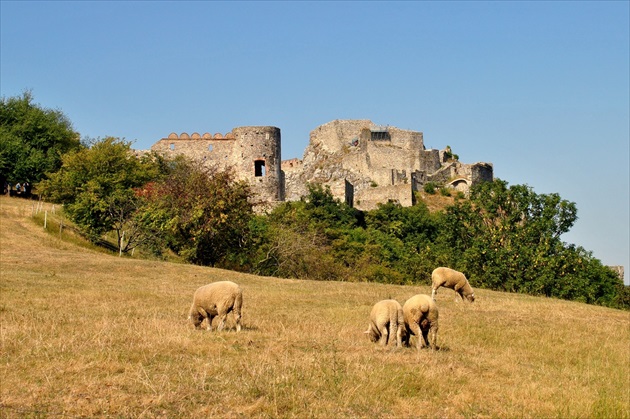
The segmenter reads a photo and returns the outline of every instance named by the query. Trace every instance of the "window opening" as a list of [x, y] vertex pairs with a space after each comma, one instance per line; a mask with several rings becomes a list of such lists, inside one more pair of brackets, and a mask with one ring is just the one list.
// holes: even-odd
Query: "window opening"
[[371, 140], [374, 141], [391, 141], [391, 137], [389, 131], [389, 127], [387, 126], [374, 126], [370, 128], [371, 134]]
[[175, 145], [174, 143], [170, 143], [170, 146], [169, 147], [171, 151], [174, 150], [175, 150]]
[[263, 160], [255, 160], [255, 175], [256, 177], [260, 177], [265, 176], [265, 161]]

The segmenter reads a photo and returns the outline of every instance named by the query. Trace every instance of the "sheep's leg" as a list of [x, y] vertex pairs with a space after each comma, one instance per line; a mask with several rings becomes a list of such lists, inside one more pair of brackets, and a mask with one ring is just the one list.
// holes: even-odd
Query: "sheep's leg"
[[399, 347], [398, 343], [400, 339], [399, 336], [399, 326], [397, 321], [393, 320], [389, 322], [389, 338], [394, 339], [395, 336], [397, 344]]
[[379, 341], [379, 344], [382, 346], [386, 346], [388, 342], [389, 336], [387, 327], [382, 327], [380, 331], [381, 333], [381, 337]]
[[402, 337], [401, 342], [403, 346], [408, 347], [410, 346], [410, 340], [411, 330], [406, 324], [402, 326]]
[[431, 296], [434, 301], [435, 301], [435, 296], [437, 292], [437, 289], [436, 288], [432, 288], [432, 294]]
[[414, 322], [414, 323], [410, 324], [409, 327], [412, 333], [416, 336], [417, 340], [417, 344], [416, 345], [419, 351], [422, 347], [422, 332], [418, 324]]
[[403, 326], [402, 324], [398, 324], [396, 335], [397, 342], [397, 347], [401, 347], [402, 345]]
[[235, 320], [236, 326], [236, 331], [239, 332], [241, 331], [241, 315], [239, 314], [234, 313]]
[[217, 327], [217, 331], [222, 331], [225, 326], [227, 315], [228, 314], [222, 314], [220, 315], [219, 316], [219, 323]]
[[429, 331], [430, 337], [430, 343], [431, 341], [430, 347], [435, 350], [437, 350], [437, 335], [438, 327], [436, 326], [432, 326]]
[[424, 331], [423, 329], [422, 334], [422, 340], [424, 341], [424, 345], [422, 346], [427, 346], [427, 347], [431, 346], [429, 342], [428, 337], [429, 332], [428, 330]]
[[206, 318], [207, 318], [207, 330], [210, 331], [212, 330], [212, 322], [214, 317], [210, 314], [208, 314]]

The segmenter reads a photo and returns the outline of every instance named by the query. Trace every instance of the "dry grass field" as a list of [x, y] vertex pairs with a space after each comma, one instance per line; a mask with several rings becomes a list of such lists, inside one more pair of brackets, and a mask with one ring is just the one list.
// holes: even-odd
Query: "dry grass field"
[[[370, 343], [364, 335], [371, 307], [376, 301], [392, 297], [402, 303], [416, 293], [431, 293], [428, 286], [413, 287], [363, 283], [297, 281], [255, 276], [210, 268], [120, 257], [80, 246], [52, 230], [48, 232], [32, 216], [32, 202], [0, 196], [0, 417], [108, 417], [151, 418], [155, 417], [278, 418], [455, 418], [466, 417], [511, 418], [630, 418], [630, 313], [572, 302], [479, 290], [475, 304], [456, 303], [452, 290], [441, 290], [436, 299], [440, 310], [439, 351], [385, 348]], [[243, 331], [208, 332], [193, 329], [186, 319], [195, 288], [218, 279], [238, 282], [244, 290]], [[228, 316], [228, 330], [234, 324]]]

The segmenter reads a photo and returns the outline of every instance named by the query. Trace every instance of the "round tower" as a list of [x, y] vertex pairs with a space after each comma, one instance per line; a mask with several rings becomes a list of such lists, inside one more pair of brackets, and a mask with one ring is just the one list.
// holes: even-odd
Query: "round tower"
[[284, 200], [284, 194], [281, 167], [281, 133], [279, 128], [271, 126], [250, 126], [234, 128], [232, 132], [240, 150], [240, 162], [236, 164], [241, 178], [248, 180], [252, 186], [253, 198], [253, 203], [267, 203]]

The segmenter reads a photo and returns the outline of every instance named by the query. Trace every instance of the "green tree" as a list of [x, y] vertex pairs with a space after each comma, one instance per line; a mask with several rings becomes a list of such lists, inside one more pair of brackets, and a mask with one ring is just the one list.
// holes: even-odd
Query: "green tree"
[[[405, 283], [415, 283], [428, 281], [432, 270], [435, 266], [437, 249], [433, 244], [439, 232], [435, 216], [430, 213], [426, 205], [422, 201], [410, 207], [404, 207], [398, 203], [389, 202], [384, 204], [380, 204], [377, 209], [367, 212], [365, 216], [367, 233], [371, 244], [381, 249], [379, 264], [387, 267], [402, 275]], [[398, 282], [402, 282], [399, 277]]]
[[264, 221], [258, 219], [256, 226], [258, 249], [252, 257], [255, 272], [260, 274], [307, 279], [326, 280], [346, 280], [351, 278], [349, 267], [335, 252], [334, 243], [362, 222], [361, 212], [354, 209], [334, 198], [329, 188], [325, 188], [318, 184], [312, 184], [308, 186], [309, 193], [299, 201], [283, 203], [274, 209]]
[[32, 184], [36, 183], [45, 178], [45, 173], [53, 173], [61, 167], [63, 154], [82, 148], [79, 135], [73, 130], [71, 122], [61, 111], [43, 108], [33, 102], [33, 97], [30, 92], [26, 92], [20, 97], [1, 98], [0, 103], [0, 178], [13, 184], [26, 181]]
[[164, 246], [175, 252], [191, 263], [212, 266], [234, 266], [233, 260], [244, 254], [249, 243], [249, 223], [253, 216], [253, 205], [249, 202], [250, 188], [247, 182], [237, 180], [230, 170], [221, 171], [205, 167], [199, 163], [181, 157], [169, 163], [169, 173], [159, 182], [154, 183], [144, 195], [147, 205], [139, 215], [145, 230], [154, 231], [159, 235]]
[[157, 178], [160, 174], [159, 157], [154, 155], [138, 158], [132, 153], [130, 142], [112, 137], [108, 137], [101, 140], [93, 141], [90, 147], [73, 151], [64, 155], [61, 170], [49, 174], [49, 179], [41, 181], [42, 194], [53, 202], [64, 204], [64, 208], [70, 219], [82, 229], [91, 240], [96, 241], [110, 231], [116, 231], [118, 247], [126, 252], [143, 241], [144, 235], [134, 220], [135, 211], [142, 205], [142, 201], [136, 189]]
[[558, 194], [536, 194], [530, 187], [523, 185], [508, 186], [506, 181], [496, 180], [475, 186], [471, 191], [470, 201], [459, 202], [445, 211], [441, 221], [441, 234], [436, 242], [453, 250], [448, 264], [468, 274], [473, 285], [499, 290], [562, 298], [610, 306], [617, 304], [620, 280], [588, 252], [581, 248], [561, 242], [561, 235], [569, 231], [577, 219], [577, 207], [574, 203], [561, 199]]

